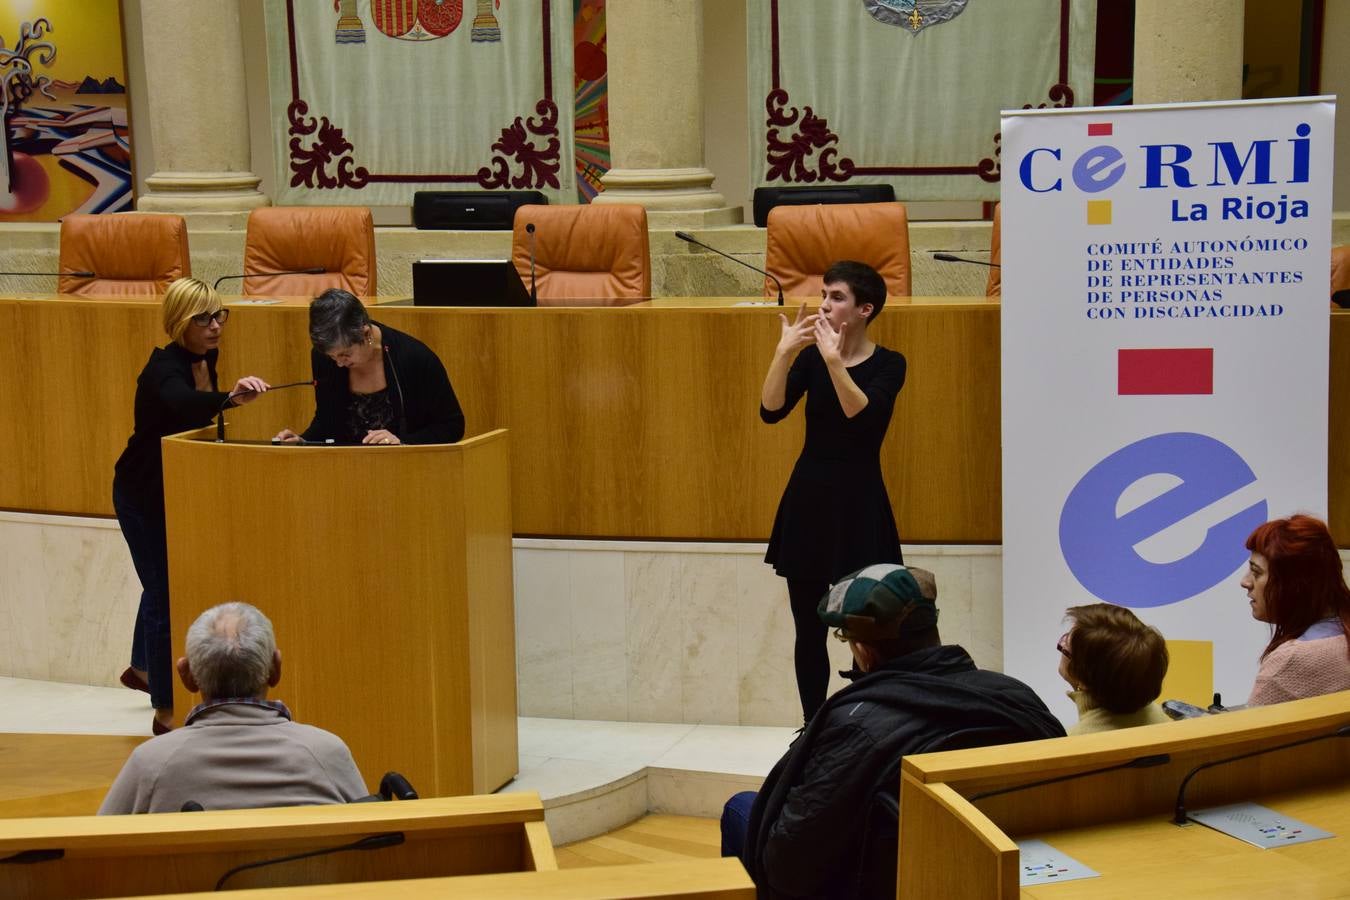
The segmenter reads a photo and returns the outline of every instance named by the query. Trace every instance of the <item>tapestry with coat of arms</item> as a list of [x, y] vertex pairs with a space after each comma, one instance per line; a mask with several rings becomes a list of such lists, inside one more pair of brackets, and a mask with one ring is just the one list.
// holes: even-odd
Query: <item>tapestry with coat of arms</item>
[[554, 202], [575, 202], [573, 62], [573, 8], [568, 0], [280, 0], [266, 5], [270, 94], [277, 168], [275, 203], [407, 205], [416, 190], [542, 190]]
[[997, 200], [1001, 170], [999, 146], [1000, 110], [1091, 105], [1097, 16], [1095, 0], [837, 0], [825, 4], [786, 0], [747, 0], [751, 176], [753, 186], [792, 186], [891, 183], [900, 200]]

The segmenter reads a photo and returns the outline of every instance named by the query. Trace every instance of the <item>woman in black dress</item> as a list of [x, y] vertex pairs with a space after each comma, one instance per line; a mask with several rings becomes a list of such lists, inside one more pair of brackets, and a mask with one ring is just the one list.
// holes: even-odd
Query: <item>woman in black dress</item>
[[131, 664], [119, 679], [126, 687], [149, 692], [156, 715], [151, 728], [156, 735], [171, 729], [173, 696], [166, 535], [160, 438], [207, 425], [223, 406], [247, 403], [269, 388], [265, 381], [249, 375], [238, 380], [230, 392], [217, 391], [216, 365], [218, 345], [228, 314], [214, 288], [194, 278], [180, 278], [168, 286], [162, 304], [163, 328], [172, 340], [167, 346], [154, 349], [136, 381], [133, 433], [115, 467], [113, 505], [142, 587], [131, 650]]
[[806, 393], [806, 430], [804, 446], [781, 499], [765, 558], [787, 582], [796, 632], [794, 658], [798, 690], [806, 722], [824, 703], [829, 676], [825, 626], [817, 616], [817, 605], [831, 583], [850, 572], [874, 563], [903, 563], [900, 542], [881, 472], [880, 450], [907, 367], [902, 354], [874, 344], [866, 329], [883, 307], [886, 296], [885, 282], [875, 270], [862, 263], [841, 260], [826, 271], [819, 312], [806, 316], [804, 303], [791, 323], [781, 314], [782, 332], [762, 389], [760, 417], [770, 425], [786, 417]]
[[440, 358], [419, 340], [371, 319], [361, 301], [346, 290], [330, 289], [315, 299], [310, 306], [311, 363], [315, 386], [316, 411], [309, 427], [300, 435], [286, 428], [273, 439], [282, 442], [325, 442], [380, 445], [454, 443], [464, 437], [465, 418]]

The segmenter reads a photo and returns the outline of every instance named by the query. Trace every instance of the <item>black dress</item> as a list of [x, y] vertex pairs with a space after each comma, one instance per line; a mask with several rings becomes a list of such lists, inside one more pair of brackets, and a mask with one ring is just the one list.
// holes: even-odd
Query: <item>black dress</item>
[[880, 451], [907, 368], [904, 355], [878, 345], [869, 358], [847, 370], [852, 379], [868, 398], [867, 406], [852, 419], [846, 417], [817, 346], [808, 346], [798, 354], [787, 375], [784, 406], [776, 411], [760, 410], [762, 420], [771, 424], [787, 417], [805, 392], [806, 439], [779, 505], [765, 559], [782, 578], [832, 583], [842, 576], [872, 563], [903, 563], [899, 537], [881, 472]]

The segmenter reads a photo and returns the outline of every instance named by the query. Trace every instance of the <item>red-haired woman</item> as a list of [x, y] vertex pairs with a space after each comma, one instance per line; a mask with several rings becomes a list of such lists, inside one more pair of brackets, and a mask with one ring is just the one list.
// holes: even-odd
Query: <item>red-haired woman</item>
[[1261, 664], [1248, 705], [1265, 705], [1350, 689], [1350, 595], [1338, 551], [1324, 522], [1307, 515], [1296, 515], [1258, 525], [1245, 544], [1252, 553], [1241, 586], [1247, 591], [1253, 618], [1273, 625], [1273, 635], [1262, 655]]

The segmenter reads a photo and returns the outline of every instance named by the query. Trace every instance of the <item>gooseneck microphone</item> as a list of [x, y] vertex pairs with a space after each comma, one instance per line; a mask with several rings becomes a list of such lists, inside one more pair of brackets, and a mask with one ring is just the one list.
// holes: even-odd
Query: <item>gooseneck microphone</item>
[[994, 268], [1001, 268], [1001, 264], [958, 256], [950, 253], [942, 252], [936, 252], [932, 254], [935, 260], [947, 262], [958, 262], [979, 265]]
[[763, 275], [773, 281], [777, 288], [777, 305], [784, 306], [784, 293], [780, 280], [767, 271], [754, 266], [747, 262], [711, 246], [682, 231], [676, 231], [675, 236], [679, 239], [702, 247]]
[[532, 223], [526, 223], [525, 230], [529, 237], [530, 267], [530, 297], [532, 305], [537, 306], [538, 304], [536, 278], [536, 263], [535, 236], [536, 226]]
[[1154, 767], [1167, 764], [1172, 760], [1167, 753], [1142, 756], [1119, 764], [1041, 780], [1024, 784], [982, 792], [967, 798], [972, 802], [999, 795], [1018, 792], [1039, 787], [1129, 768], [1137, 769]]
[[[227, 397], [218, 410], [216, 443], [225, 443], [225, 429], [224, 412], [236, 398], [244, 395], [263, 392], [253, 389], [245, 389]], [[279, 385], [270, 386], [267, 391], [273, 391], [302, 386], [316, 386], [318, 381], [310, 380], [300, 381]]]
[[37, 272], [6, 271], [8, 272], [0, 272], [0, 276], [21, 276], [44, 277], [63, 277], [61, 276], [89, 278], [96, 277], [96, 273], [89, 271]]
[[1346, 724], [1329, 733], [1269, 747], [1202, 764], [1192, 769], [1183, 779], [1178, 790], [1175, 806], [1173, 824], [1183, 826], [1188, 824], [1185, 802], [1185, 793], [1191, 779], [1202, 770], [1278, 751], [1334, 738], [1350, 737], [1350, 724]]
[[221, 891], [227, 881], [238, 872], [327, 855], [352, 851], [367, 851], [387, 848], [402, 845], [405, 841], [405, 834], [400, 831], [381, 833], [367, 836], [353, 842], [341, 845], [317, 849], [238, 865], [224, 872], [215, 884], [214, 891]]
[[309, 274], [326, 274], [326, 269], [322, 267], [312, 267], [303, 269], [279, 271], [266, 271], [224, 275], [217, 279], [213, 285], [213, 289], [218, 289], [221, 283], [227, 280], [244, 279], [251, 277]]

